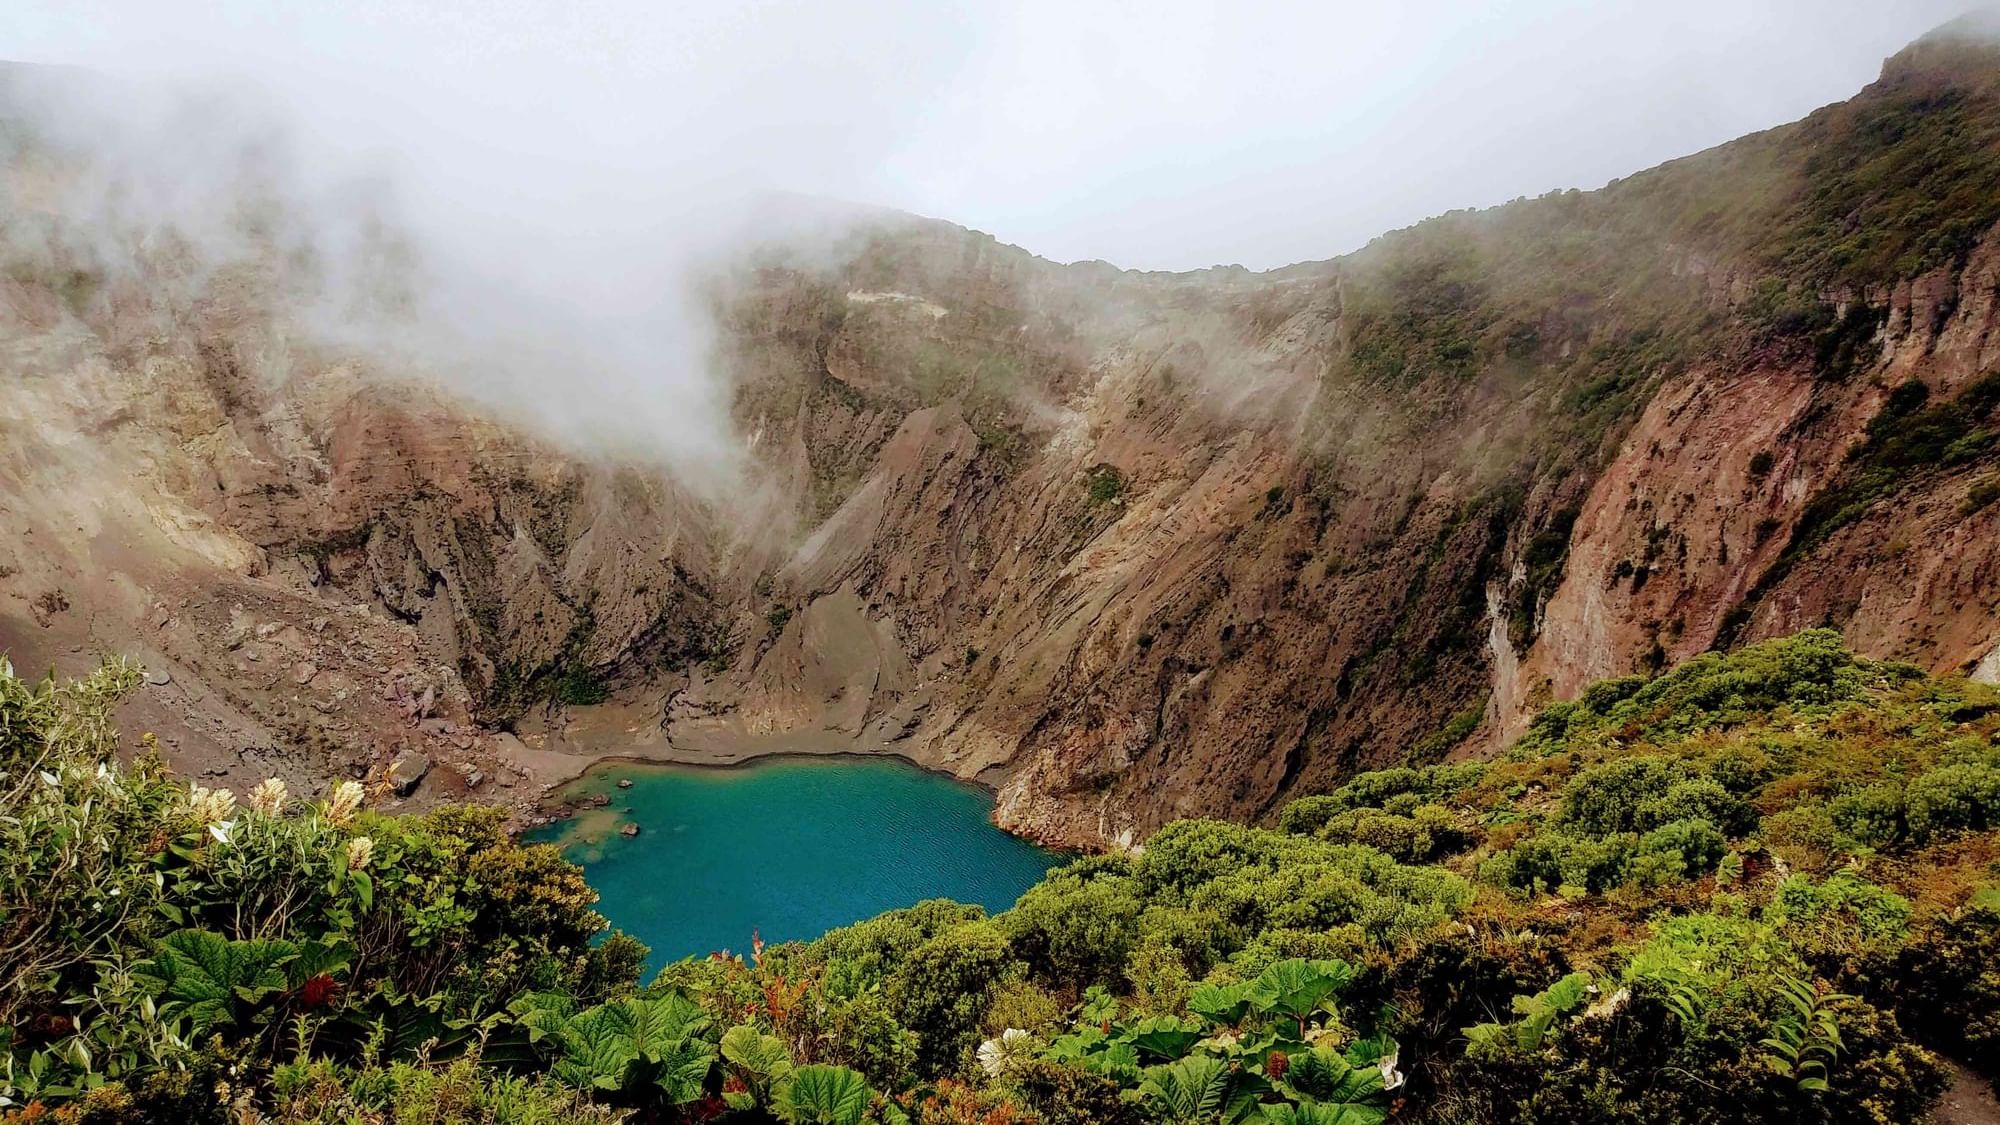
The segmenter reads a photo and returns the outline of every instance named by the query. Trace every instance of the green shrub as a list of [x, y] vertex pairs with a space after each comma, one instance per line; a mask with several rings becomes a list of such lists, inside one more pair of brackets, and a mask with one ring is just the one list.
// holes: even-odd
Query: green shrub
[[1629, 864], [1640, 840], [1635, 833], [1621, 833], [1599, 838], [1584, 837], [1553, 829], [1532, 837], [1489, 859], [1479, 873], [1485, 881], [1527, 892], [1600, 893], [1625, 882]]
[[2000, 475], [1988, 475], [1974, 482], [1969, 488], [1962, 505], [1962, 514], [1969, 515], [1981, 511], [2000, 498]]
[[1892, 971], [1886, 974], [1886, 989], [1903, 1015], [1904, 1025], [1961, 1058], [1989, 1077], [2000, 1075], [2000, 907], [1972, 907], [1953, 912], [1922, 927], [1900, 951]]
[[[1486, 772], [1486, 763], [1472, 762], [1428, 766], [1420, 768], [1401, 767], [1359, 774], [1329, 795], [1301, 798], [1290, 803], [1280, 812], [1279, 830], [1298, 835], [1315, 835], [1338, 814], [1352, 810], [1375, 809], [1407, 813], [1417, 805], [1442, 802], [1477, 782]], [[1392, 810], [1388, 806], [1398, 798], [1410, 798], [1410, 808]]]
[[917, 1061], [920, 1074], [935, 1076], [954, 1072], [975, 1042], [987, 1007], [1010, 962], [1006, 938], [1000, 928], [990, 921], [974, 921], [937, 933], [914, 948], [885, 982], [882, 992], [896, 1021], [918, 1037]]
[[1702, 819], [1685, 819], [1668, 823], [1645, 834], [1637, 843], [1632, 862], [1648, 864], [1648, 875], [1643, 881], [1648, 884], [1677, 878], [1695, 878], [1713, 872], [1728, 848], [1723, 833], [1710, 822]]
[[877, 991], [830, 1004], [822, 1020], [821, 1044], [817, 1058], [856, 1069], [884, 1088], [903, 1089], [917, 1079], [921, 1041], [918, 1033], [902, 1025], [893, 1015], [885, 998]]
[[1808, 875], [1793, 875], [1779, 885], [1765, 916], [1776, 925], [1818, 932], [1813, 939], [1825, 939], [1830, 928], [1852, 929], [1865, 942], [1898, 945], [1908, 938], [1912, 911], [1909, 901], [1848, 871], [1840, 871], [1817, 883]]
[[1759, 818], [1754, 808], [1712, 778], [1702, 777], [1678, 781], [1668, 787], [1665, 792], [1641, 802], [1632, 829], [1642, 831], [1673, 823], [1689, 821], [1703, 821], [1713, 826], [1722, 835], [1733, 838], [1749, 834], [1755, 827]]
[[564, 667], [550, 682], [549, 693], [550, 699], [559, 704], [574, 706], [592, 705], [604, 702], [610, 696], [610, 688], [592, 668], [580, 663], [573, 663]]
[[1643, 756], [1625, 758], [1579, 773], [1564, 789], [1560, 822], [1575, 830], [1598, 836], [1648, 831], [1670, 823], [1691, 820], [1705, 820], [1726, 836], [1740, 836], [1753, 829], [1758, 818], [1754, 809], [1714, 779], [1697, 775], [1697, 767], [1685, 760]]
[[821, 967], [830, 992], [849, 997], [877, 987], [922, 943], [937, 935], [985, 917], [984, 909], [945, 900], [928, 900], [909, 908], [889, 912], [824, 934], [801, 953], [799, 969]]
[[546, 1081], [511, 1075], [478, 1065], [475, 1059], [466, 1057], [437, 1065], [393, 1064], [386, 1067], [345, 1070], [324, 1062], [279, 1066], [272, 1077], [276, 1119], [286, 1125], [347, 1125], [352, 1122], [384, 1118], [402, 1125], [481, 1125], [504, 1122], [514, 1125], [609, 1125], [620, 1118], [614, 1110], [594, 1105], [579, 1093]]
[[2000, 820], [2000, 769], [1988, 764], [1961, 764], [1942, 767], [1927, 773], [1910, 783], [1905, 794], [1908, 823], [1912, 836], [1921, 841], [1950, 832], [1988, 828]]
[[[1857, 698], [1864, 687], [1862, 672], [1835, 630], [1817, 629], [1759, 643], [1728, 654], [1704, 653], [1691, 658], [1658, 678], [1608, 681], [1585, 691], [1575, 704], [1555, 704], [1538, 714], [1521, 746], [1530, 751], [1547, 749], [1568, 739], [1619, 725], [1628, 725], [1627, 737], [1670, 736], [1752, 720], [1782, 708], [1815, 707]], [[1878, 674], [1907, 678], [1915, 670], [1883, 665]]]
[[1123, 494], [1125, 487], [1124, 477], [1114, 465], [1100, 464], [1091, 468], [1086, 475], [1086, 503], [1093, 508], [1114, 502]]
[[1076, 990], [1090, 984], [1115, 984], [1138, 937], [1141, 905], [1128, 880], [1122, 877], [1084, 878], [1060, 871], [1027, 891], [1002, 920], [1014, 954], [1046, 978]]
[[1648, 804], [1665, 797], [1670, 788], [1694, 780], [1694, 766], [1682, 760], [1656, 756], [1624, 758], [1581, 772], [1564, 787], [1559, 823], [1576, 831], [1599, 837], [1654, 827], [1645, 811]]
[[1142, 1119], [1136, 1106], [1122, 1096], [1119, 1083], [1108, 1077], [1077, 1067], [1036, 1059], [1025, 1062], [1011, 1077], [1012, 1088], [1019, 1096], [1023, 1105], [1045, 1125], [1138, 1125]]
[[1906, 810], [1902, 787], [1894, 784], [1877, 784], [1836, 798], [1828, 804], [1833, 826], [1847, 838], [1865, 846], [1878, 847], [1891, 844], [1903, 838], [1906, 833]]
[[[1414, 864], [1427, 863], [1444, 854], [1463, 848], [1471, 841], [1449, 809], [1435, 804], [1417, 805], [1406, 815], [1363, 808], [1342, 812], [1320, 827], [1315, 834], [1320, 838], [1333, 842], [1365, 844], [1403, 863]], [[1392, 803], [1415, 799], [1413, 794], [1391, 799]]]

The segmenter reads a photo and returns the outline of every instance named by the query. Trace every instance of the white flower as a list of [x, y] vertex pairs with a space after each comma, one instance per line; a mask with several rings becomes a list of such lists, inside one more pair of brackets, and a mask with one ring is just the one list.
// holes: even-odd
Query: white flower
[[1601, 1017], [1615, 1013], [1629, 1001], [1631, 994], [1629, 988], [1622, 987], [1590, 1005], [1585, 1012], [1585, 1017]]
[[1397, 1089], [1404, 1083], [1404, 1076], [1397, 1068], [1399, 1057], [1399, 1050], [1393, 1050], [1377, 1061], [1382, 1081], [1382, 1088], [1385, 1092]]
[[334, 825], [344, 825], [360, 807], [365, 795], [364, 787], [351, 779], [340, 783], [334, 787], [328, 802], [325, 814], [327, 820]]
[[977, 1049], [977, 1061], [990, 1077], [998, 1079], [1010, 1064], [1027, 1056], [1031, 1047], [1031, 1038], [1027, 1032], [1021, 1029], [1009, 1028], [1004, 1031], [1000, 1037], [983, 1041]]
[[276, 816], [282, 811], [287, 799], [287, 787], [282, 779], [272, 777], [258, 784], [252, 791], [249, 798], [250, 805], [258, 813], [267, 816]]
[[201, 825], [211, 825], [226, 819], [235, 807], [235, 795], [227, 788], [211, 789], [196, 785], [190, 788], [187, 799], [188, 810]]
[[365, 836], [357, 836], [348, 842], [346, 853], [347, 868], [351, 871], [357, 871], [365, 868], [369, 863], [372, 853], [372, 840]]
[[208, 830], [211, 836], [219, 843], [226, 845], [230, 843], [230, 836], [236, 824], [235, 820], [224, 820], [209, 826]]

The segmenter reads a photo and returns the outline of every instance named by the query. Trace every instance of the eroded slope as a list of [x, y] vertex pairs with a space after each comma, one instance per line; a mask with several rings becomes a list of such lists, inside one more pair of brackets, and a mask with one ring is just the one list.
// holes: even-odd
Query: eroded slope
[[562, 770], [577, 747], [726, 758], [805, 743], [885, 748], [1000, 785], [1003, 824], [1086, 845], [1132, 837], [1184, 814], [1261, 815], [1367, 767], [1481, 752], [1513, 735], [1537, 706], [1600, 678], [1823, 622], [1863, 652], [1992, 677], [2000, 644], [1993, 327], [2000, 211], [2000, 57], [1947, 31], [1910, 48], [1851, 103], [1611, 185], [1437, 219], [1325, 264], [1165, 275], [1048, 262], [945, 223], [866, 216], [823, 244], [751, 246], [709, 283], [738, 429], [754, 468], [730, 500], [686, 491], [639, 466], [591, 464], [402, 376], [305, 342], [267, 265], [192, 272], [164, 253], [120, 273], [45, 234], [79, 220], [25, 190], [11, 194], [4, 419], [0, 642], [31, 662], [136, 646], [177, 673], [145, 699], [190, 721], [182, 751], [247, 779], [281, 758], [299, 777], [436, 763], [418, 796]]

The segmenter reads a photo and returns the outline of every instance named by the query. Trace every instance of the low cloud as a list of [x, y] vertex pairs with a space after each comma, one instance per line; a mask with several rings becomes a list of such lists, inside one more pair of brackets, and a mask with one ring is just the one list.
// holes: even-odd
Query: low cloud
[[[155, 10], [82, 13], [96, 36], [73, 53], [79, 67], [10, 66], [6, 78], [8, 162], [18, 167], [28, 148], [42, 155], [41, 176], [13, 177], [5, 216], [16, 256], [50, 237], [100, 270], [131, 269], [173, 247], [188, 276], [252, 258], [283, 267], [275, 286], [315, 341], [359, 352], [380, 372], [431, 379], [581, 453], [663, 466], [685, 485], [712, 494], [738, 483], [746, 459], [731, 425], [706, 284], [722, 258], [768, 228], [775, 191], [811, 168], [836, 192], [847, 173], [879, 163], [898, 118], [922, 110], [899, 92], [950, 73], [951, 17], [941, 14], [741, 10], [691, 19], [634, 6], [586, 18], [444, 5], [413, 11], [361, 4], [335, 26], [308, 9], [235, 7], [233, 21], [163, 19]], [[892, 90], [878, 70], [901, 52], [908, 56]], [[55, 232], [34, 220], [49, 211], [62, 216]]]

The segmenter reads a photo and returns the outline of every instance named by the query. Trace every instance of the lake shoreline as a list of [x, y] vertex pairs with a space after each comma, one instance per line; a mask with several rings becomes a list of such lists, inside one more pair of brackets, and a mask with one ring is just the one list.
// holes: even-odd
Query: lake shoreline
[[[978, 777], [967, 777], [923, 761], [898, 749], [856, 749], [851, 738], [834, 735], [828, 741], [843, 740], [849, 743], [822, 749], [796, 745], [742, 746], [745, 742], [762, 741], [751, 738], [731, 739], [739, 744], [730, 750], [684, 747], [662, 744], [665, 753], [619, 749], [575, 754], [546, 750], [537, 751], [538, 758], [556, 755], [576, 759], [571, 768], [541, 777], [542, 791], [531, 807], [536, 814], [525, 827], [529, 829], [563, 822], [594, 806], [560, 795], [600, 770], [623, 765], [697, 771], [741, 771], [789, 760], [825, 760], [846, 758], [864, 761], [894, 760], [927, 774], [978, 790], [990, 799], [998, 797], [998, 786]], [[1004, 832], [997, 823], [997, 801], [987, 813], [987, 821]], [[770, 740], [789, 743], [811, 737], [789, 734]], [[1044, 847], [1048, 846], [1030, 836], [1011, 832], [1007, 834]]]
[[[830, 760], [843, 758], [868, 761], [898, 761], [919, 771], [979, 791], [990, 798], [998, 796], [998, 788], [981, 780], [964, 778], [950, 772], [933, 768], [908, 755], [899, 753], [841, 749], [824, 751], [798, 750], [773, 750], [722, 762], [692, 761], [633, 754], [609, 753], [595, 757], [568, 777], [549, 783], [536, 806], [544, 819], [532, 827], [544, 827], [575, 818], [580, 813], [599, 806], [587, 804], [578, 799], [560, 799], [561, 792], [585, 781], [600, 770], [622, 766], [697, 772], [745, 771], [790, 760]], [[1049, 848], [1034, 838], [1010, 832], [1015, 837]], [[987, 821], [1004, 832], [997, 823], [994, 810], [989, 810]]]
[[550, 783], [548, 787], [552, 791], [575, 783], [601, 767], [616, 765], [634, 765], [695, 770], [742, 770], [773, 762], [791, 760], [846, 758], [866, 760], [899, 760], [925, 772], [997, 795], [999, 787], [981, 779], [963, 777], [949, 770], [939, 769], [905, 753], [842, 748], [829, 750], [777, 749], [756, 752], [722, 761], [617, 752], [609, 752], [593, 757], [572, 774]]

